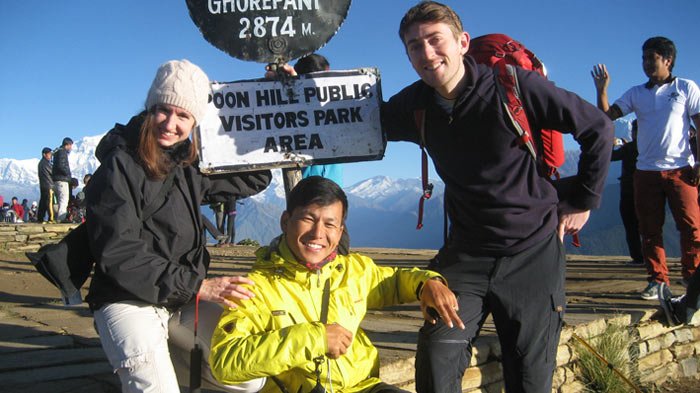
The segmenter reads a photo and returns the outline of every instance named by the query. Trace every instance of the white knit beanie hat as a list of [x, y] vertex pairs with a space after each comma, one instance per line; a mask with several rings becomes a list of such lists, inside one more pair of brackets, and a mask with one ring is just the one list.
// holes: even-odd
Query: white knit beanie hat
[[158, 104], [170, 104], [186, 110], [194, 117], [196, 124], [200, 124], [206, 112], [208, 97], [211, 92], [209, 79], [202, 69], [187, 60], [172, 60], [162, 64], [159, 68], [148, 92], [146, 103], [147, 110]]

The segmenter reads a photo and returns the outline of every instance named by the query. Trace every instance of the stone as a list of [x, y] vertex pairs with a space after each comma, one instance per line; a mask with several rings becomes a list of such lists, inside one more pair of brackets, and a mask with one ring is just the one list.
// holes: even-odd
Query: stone
[[464, 377], [462, 380], [462, 390], [475, 389], [493, 383], [502, 379], [502, 368], [500, 362], [493, 361], [478, 367], [469, 367], [465, 372]]
[[668, 363], [666, 365], [653, 370], [649, 370], [648, 372], [641, 373], [640, 378], [640, 382], [643, 384], [652, 384], [658, 387], [670, 380], [678, 379], [680, 375], [680, 366], [675, 363]]
[[23, 252], [27, 252], [36, 251], [41, 247], [37, 244], [24, 244], [24, 245], [12, 247], [14, 251]]
[[674, 331], [674, 333], [676, 337], [676, 342], [681, 343], [683, 343], [693, 341], [693, 333], [691, 329], [687, 328], [685, 328]]
[[668, 348], [672, 346], [676, 341], [677, 339], [675, 333], [676, 332], [669, 332], [662, 336], [661, 343], [661, 348]]
[[651, 354], [651, 353], [655, 353], [661, 349], [662, 344], [662, 340], [659, 338], [654, 338], [646, 341], [648, 353]]
[[559, 345], [557, 349], [556, 360], [556, 364], [557, 366], [561, 366], [569, 363], [572, 359], [572, 352], [573, 352], [568, 345]]
[[695, 326], [697, 327], [693, 327], [690, 329], [693, 337], [693, 341], [700, 341], [700, 326]]
[[585, 387], [581, 382], [577, 381], [573, 381], [564, 385], [559, 388], [559, 393], [580, 393], [585, 391]]
[[566, 325], [562, 330], [560, 336], [559, 345], [563, 345], [564, 344], [569, 343], [572, 337], [573, 330], [570, 326]]
[[638, 368], [640, 372], [657, 369], [658, 367], [669, 363], [673, 361], [673, 355], [668, 349], [664, 349], [650, 354], [638, 360]]
[[680, 360], [688, 358], [692, 356], [695, 352], [695, 343], [687, 343], [685, 344], [677, 345], [669, 349], [676, 360]]
[[641, 358], [645, 356], [649, 353], [648, 346], [646, 342], [638, 342], [633, 344], [631, 344], [637, 348], [635, 348], [638, 356], [638, 358]]
[[698, 372], [698, 357], [693, 357], [691, 358], [684, 359], [679, 362], [681, 375], [687, 377], [697, 376]]
[[558, 388], [570, 382], [575, 380], [575, 374], [573, 370], [569, 367], [556, 367], [553, 378], [553, 388]]
[[607, 325], [606, 321], [602, 319], [598, 319], [590, 322], [586, 324], [579, 325], [574, 328], [574, 333], [576, 334], [585, 340], [598, 336], [604, 332]]
[[45, 224], [44, 227], [45, 231], [65, 234], [66, 233], [77, 226], [76, 224]]
[[55, 233], [47, 232], [42, 232], [40, 233], [36, 233], [28, 235], [28, 240], [43, 240], [55, 238], [57, 237]]
[[652, 322], [647, 324], [641, 325], [637, 327], [638, 334], [641, 340], [647, 340], [651, 338], [657, 337], [668, 332], [673, 330], [674, 328], [670, 327], [666, 327], [661, 324], [657, 322]]
[[17, 232], [23, 234], [45, 233], [43, 226], [34, 224], [27, 224], [23, 225], [18, 225], [17, 228]]

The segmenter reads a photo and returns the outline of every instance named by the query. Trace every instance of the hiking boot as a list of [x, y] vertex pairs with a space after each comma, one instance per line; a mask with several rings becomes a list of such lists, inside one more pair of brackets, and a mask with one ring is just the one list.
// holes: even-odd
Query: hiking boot
[[663, 309], [667, 324], [670, 326], [677, 326], [685, 323], [687, 317], [685, 303], [685, 295], [679, 296], [674, 298], [669, 288], [665, 283], [661, 283], [658, 288], [658, 299], [662, 309]]
[[689, 307], [686, 307], [686, 322], [688, 325], [695, 326], [700, 326], [700, 310]]
[[648, 284], [646, 288], [641, 292], [640, 297], [645, 300], [655, 300], [657, 299], [659, 295], [659, 291], [660, 283], [656, 282], [657, 281], [653, 281]]

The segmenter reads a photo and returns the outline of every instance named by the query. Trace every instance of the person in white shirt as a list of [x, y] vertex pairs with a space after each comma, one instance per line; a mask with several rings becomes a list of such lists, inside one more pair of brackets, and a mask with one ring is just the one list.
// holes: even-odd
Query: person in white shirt
[[658, 297], [660, 287], [668, 288], [669, 282], [662, 232], [666, 200], [669, 205], [680, 234], [682, 272], [684, 284], [688, 282], [700, 263], [699, 247], [700, 243], [700, 209], [698, 205], [698, 180], [700, 172], [700, 165], [695, 161], [689, 139], [691, 121], [696, 127], [700, 126], [700, 90], [694, 81], [673, 76], [672, 72], [676, 57], [676, 47], [670, 39], [663, 37], [651, 37], [643, 45], [642, 67], [649, 81], [629, 89], [613, 105], [609, 105], [607, 91], [610, 81], [609, 73], [604, 63], [594, 66], [592, 74], [597, 92], [597, 105], [613, 120], [634, 112], [638, 122], [638, 157], [634, 181], [636, 210], [639, 222], [644, 257], [649, 275], [649, 284], [641, 294], [642, 299], [654, 300]]

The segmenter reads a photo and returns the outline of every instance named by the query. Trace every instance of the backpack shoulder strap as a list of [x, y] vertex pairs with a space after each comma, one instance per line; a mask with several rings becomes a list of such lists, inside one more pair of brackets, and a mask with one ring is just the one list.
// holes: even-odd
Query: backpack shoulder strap
[[141, 220], [143, 222], [149, 219], [162, 205], [173, 186], [173, 182], [176, 170], [174, 168], [167, 176], [154, 200], [147, 206], [143, 209]]
[[425, 109], [416, 109], [414, 112], [414, 118], [419, 136], [419, 144], [421, 151], [421, 170], [422, 190], [422, 194], [419, 200], [418, 222], [417, 223], [416, 229], [420, 229], [423, 227], [422, 218], [423, 220], [424, 201], [432, 196], [433, 184], [429, 182], [428, 175], [428, 163], [427, 154], [425, 148], [426, 135], [425, 126], [426, 120]]
[[533, 159], [537, 160], [537, 152], [534, 143], [528, 119], [521, 100], [521, 93], [518, 82], [515, 66], [508, 64], [503, 61], [498, 61], [493, 68], [496, 75], [496, 87], [502, 103], [518, 135], [518, 140], [521, 145], [525, 145]]

